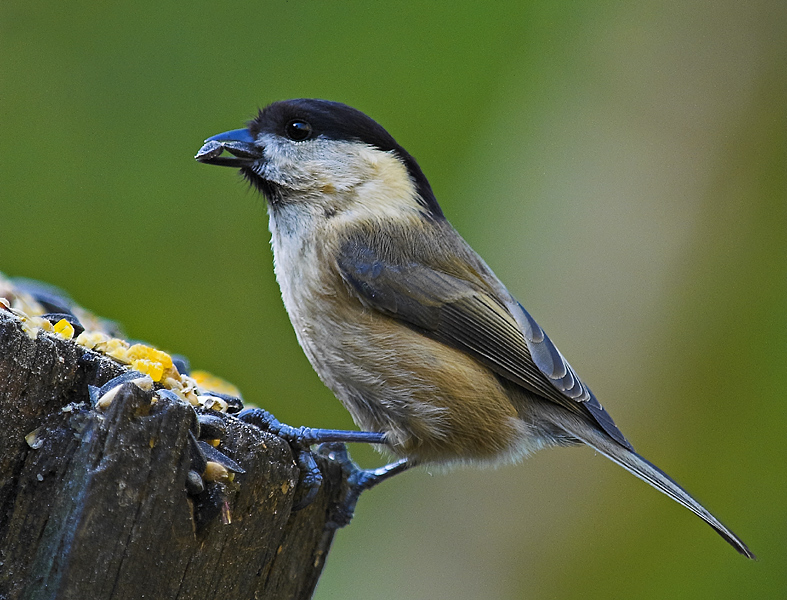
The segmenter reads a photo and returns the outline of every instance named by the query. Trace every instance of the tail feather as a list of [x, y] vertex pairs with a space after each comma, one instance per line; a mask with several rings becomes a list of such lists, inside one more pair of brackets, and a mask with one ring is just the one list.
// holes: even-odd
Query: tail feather
[[636, 453], [620, 445], [605, 434], [579, 421], [561, 419], [560, 426], [583, 442], [688, 509], [705, 521], [726, 541], [741, 554], [752, 559], [756, 558], [747, 545], [670, 477], [660, 469]]

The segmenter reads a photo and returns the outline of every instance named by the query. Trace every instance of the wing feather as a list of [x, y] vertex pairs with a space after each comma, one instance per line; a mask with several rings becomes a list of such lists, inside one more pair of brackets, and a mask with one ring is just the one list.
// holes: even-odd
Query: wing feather
[[543, 330], [522, 306], [512, 298], [498, 298], [491, 289], [485, 289], [473, 281], [473, 277], [464, 278], [435, 269], [415, 261], [396, 261], [356, 239], [345, 243], [338, 259], [338, 267], [346, 282], [366, 306], [396, 319], [429, 337], [470, 354], [499, 375], [538, 395], [574, 411], [584, 406], [590, 416], [616, 441], [627, 448], [631, 446], [589, 389], [578, 377]]

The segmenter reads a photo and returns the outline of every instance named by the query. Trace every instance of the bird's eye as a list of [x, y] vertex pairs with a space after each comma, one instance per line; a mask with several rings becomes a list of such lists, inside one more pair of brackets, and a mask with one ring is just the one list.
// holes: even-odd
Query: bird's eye
[[295, 119], [289, 122], [285, 128], [285, 132], [288, 138], [294, 141], [303, 141], [309, 138], [312, 132], [312, 128], [310, 124], [304, 121]]

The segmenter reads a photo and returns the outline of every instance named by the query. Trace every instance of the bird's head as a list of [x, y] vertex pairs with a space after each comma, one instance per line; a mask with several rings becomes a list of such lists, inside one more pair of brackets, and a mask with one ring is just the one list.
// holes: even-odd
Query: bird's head
[[222, 133], [207, 139], [195, 158], [204, 163], [238, 168], [247, 180], [265, 195], [273, 209], [293, 203], [305, 203], [328, 214], [352, 212], [379, 215], [412, 209], [431, 219], [442, 219], [442, 213], [428, 182], [414, 158], [402, 148], [384, 128], [363, 113], [342, 103], [313, 99], [297, 99], [273, 103], [262, 110], [245, 128]]

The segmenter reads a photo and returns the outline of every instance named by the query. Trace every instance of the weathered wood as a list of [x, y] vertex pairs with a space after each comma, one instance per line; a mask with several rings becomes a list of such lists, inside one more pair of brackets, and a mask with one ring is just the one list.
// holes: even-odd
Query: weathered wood
[[[124, 368], [107, 358], [45, 332], [32, 339], [22, 329], [19, 319], [0, 309], [0, 480], [0, 597], [4, 600], [31, 598], [174, 599], [309, 598], [317, 582], [334, 534], [325, 524], [344, 484], [339, 466], [317, 457], [326, 480], [315, 502], [301, 512], [290, 512], [299, 474], [287, 442], [228, 416], [228, 430], [220, 450], [246, 469], [232, 482], [196, 497], [187, 496], [185, 483], [189, 467], [188, 430], [196, 417], [192, 406], [164, 398], [152, 403], [153, 394], [127, 383], [103, 414], [90, 407], [88, 385], [100, 386], [120, 373]], [[37, 429], [32, 448], [24, 436]], [[216, 501], [217, 490], [224, 494]]]

